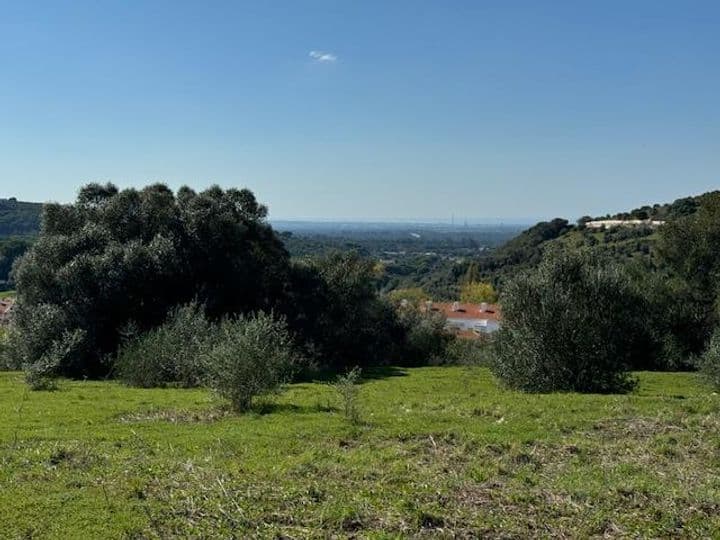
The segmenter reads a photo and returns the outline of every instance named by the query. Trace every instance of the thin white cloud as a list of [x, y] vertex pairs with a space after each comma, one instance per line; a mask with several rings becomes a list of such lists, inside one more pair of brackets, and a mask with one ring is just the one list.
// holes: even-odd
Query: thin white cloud
[[327, 52], [313, 50], [308, 53], [310, 57], [317, 62], [322, 63], [333, 63], [337, 61], [337, 57], [335, 54]]

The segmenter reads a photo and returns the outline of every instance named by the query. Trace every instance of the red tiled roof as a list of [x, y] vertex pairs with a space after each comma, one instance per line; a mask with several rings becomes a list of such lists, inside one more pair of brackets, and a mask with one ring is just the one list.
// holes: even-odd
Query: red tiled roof
[[[448, 319], [483, 319], [501, 321], [502, 316], [499, 304], [487, 304], [484, 311], [480, 311], [480, 304], [458, 303], [435, 303], [435, 301], [429, 309], [433, 312], [437, 312], [441, 313]], [[453, 309], [454, 306], [458, 309]]]
[[14, 304], [14, 300], [13, 300], [9, 298], [5, 298], [0, 300], [0, 316], [6, 314], [10, 311]]

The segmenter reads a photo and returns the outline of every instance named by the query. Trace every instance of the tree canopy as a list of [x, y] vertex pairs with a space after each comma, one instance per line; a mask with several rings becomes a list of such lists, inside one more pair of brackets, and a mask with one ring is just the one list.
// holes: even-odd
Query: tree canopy
[[[73, 359], [62, 360], [61, 372], [68, 375], [98, 375], [107, 371], [105, 357], [116, 349], [124, 327], [131, 323], [143, 331], [163, 321], [174, 306], [197, 298], [211, 316], [276, 309], [290, 268], [288, 253], [265, 220], [267, 211], [249, 190], [223, 189], [215, 186], [199, 193], [183, 187], [176, 194], [160, 183], [139, 190], [131, 189], [120, 190], [112, 184], [91, 184], [81, 189], [74, 205], [49, 204], [44, 206], [41, 234], [34, 246], [19, 262], [15, 274], [18, 293], [16, 324], [20, 334], [32, 332], [42, 314], [53, 313], [52, 335], [35, 345], [42, 348], [49, 342], [62, 342], [65, 336], [82, 332], [83, 338], [73, 352]], [[46, 352], [34, 346], [30, 338], [21, 349], [21, 362], [32, 363]]]

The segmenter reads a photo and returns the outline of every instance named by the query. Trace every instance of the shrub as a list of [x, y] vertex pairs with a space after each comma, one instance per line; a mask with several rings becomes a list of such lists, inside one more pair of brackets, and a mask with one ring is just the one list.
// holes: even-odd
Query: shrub
[[718, 317], [713, 305], [701, 296], [680, 278], [669, 276], [662, 272], [653, 271], [644, 265], [632, 264], [626, 266], [637, 291], [637, 301], [642, 307], [642, 316], [640, 320], [645, 334], [644, 342], [638, 342], [632, 358], [634, 370], [685, 370], [694, 368], [694, 358], [703, 352], [709, 340]]
[[[2, 363], [6, 369], [23, 369], [26, 373], [26, 381], [32, 389], [47, 389], [55, 386], [52, 379], [61, 374], [61, 366], [72, 366], [85, 352], [87, 341], [87, 333], [82, 329], [69, 327], [66, 311], [56, 305], [48, 304], [40, 304], [29, 310], [21, 301], [14, 310], [13, 324], [7, 329], [2, 352]], [[26, 331], [20, 332], [18, 328], [18, 323], [22, 324]]]
[[700, 370], [703, 376], [714, 389], [720, 390], [720, 329], [716, 329], [711, 338], [708, 346], [701, 358], [699, 364]]
[[284, 320], [278, 320], [267, 314], [259, 313], [254, 315], [225, 320], [219, 325], [216, 344], [208, 351], [206, 359], [207, 379], [208, 385], [221, 396], [229, 400], [236, 411], [241, 412], [249, 409], [254, 397], [277, 391], [285, 383], [289, 381], [298, 365], [298, 360], [296, 351]]
[[586, 253], [549, 252], [536, 270], [520, 275], [509, 283], [502, 298], [504, 323], [496, 338], [496, 349], [493, 364], [494, 373], [509, 387], [526, 391], [546, 392], [553, 391], [607, 392], [627, 391], [634, 385], [626, 370], [638, 335], [637, 318], [630, 282], [620, 267], [603, 263], [594, 256]]
[[84, 344], [85, 338], [85, 333], [81, 330], [76, 330], [72, 332], [65, 332], [61, 338], [53, 342], [48, 350], [37, 361], [24, 365], [26, 382], [32, 390], [55, 390], [57, 387], [57, 379], [59, 368], [69, 358], [76, 357], [80, 352]]
[[492, 364], [493, 352], [493, 342], [491, 336], [486, 336], [479, 339], [464, 339], [455, 337], [448, 343], [442, 364], [458, 365], [489, 366]]
[[339, 372], [345, 371], [352, 366], [382, 365], [398, 361], [405, 333], [392, 304], [378, 296], [376, 288], [375, 262], [352, 252], [342, 253], [333, 253], [310, 263], [298, 264], [293, 267], [290, 293], [283, 306], [282, 312], [304, 351], [314, 354], [319, 368]]
[[406, 365], [425, 365], [442, 362], [446, 355], [447, 346], [455, 338], [445, 330], [445, 319], [442, 315], [435, 313], [426, 313], [422, 312], [414, 306], [408, 306], [398, 311], [398, 317], [405, 333], [405, 337], [399, 357], [399, 363]]
[[358, 397], [360, 389], [359, 382], [361, 375], [361, 369], [357, 366], [344, 375], [339, 375], [336, 379], [332, 386], [337, 392], [341, 399], [345, 418], [354, 424], [359, 423], [360, 417], [360, 413], [358, 403]]
[[132, 335], [120, 348], [115, 364], [115, 375], [130, 386], [153, 387], [175, 384], [184, 387], [193, 387], [201, 384], [203, 377], [203, 357], [209, 348], [213, 333], [213, 327], [206, 317], [201, 307], [196, 302], [173, 310], [166, 323], [139, 336], [132, 338], [133, 331], [126, 332]]

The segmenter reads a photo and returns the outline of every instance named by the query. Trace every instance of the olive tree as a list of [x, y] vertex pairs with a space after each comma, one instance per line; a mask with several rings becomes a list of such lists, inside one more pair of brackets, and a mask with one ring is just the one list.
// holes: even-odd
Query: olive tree
[[[122, 338], [122, 330], [132, 321], [141, 333], [163, 323], [172, 308], [196, 298], [212, 318], [264, 309], [274, 309], [282, 296], [290, 266], [288, 253], [265, 219], [267, 211], [248, 190], [211, 188], [199, 193], [183, 187], [176, 194], [163, 184], [152, 185], [140, 190], [130, 189], [120, 190], [112, 185], [91, 184], [81, 189], [74, 205], [49, 204], [44, 206], [41, 233], [37, 241], [18, 263], [14, 272], [18, 293], [18, 304], [13, 332], [8, 348], [14, 362], [29, 365], [41, 360], [48, 350], [64, 351], [61, 341], [72, 335], [72, 354], [57, 355], [56, 374], [68, 376], [102, 376], [110, 371], [112, 358]], [[46, 313], [53, 313], [51, 325], [48, 318], [37, 320]]]
[[284, 320], [274, 318], [269, 314], [260, 313], [226, 320], [221, 323], [216, 335], [216, 344], [206, 353], [206, 374], [208, 385], [221, 396], [229, 400], [234, 410], [240, 412], [248, 410], [252, 403], [253, 398], [277, 391], [285, 383], [289, 382], [299, 364], [298, 355]]
[[508, 284], [501, 299], [504, 317], [503, 325], [497, 336], [493, 370], [497, 377], [511, 388], [534, 392], [571, 391], [608, 393], [628, 390], [634, 385], [628, 371], [638, 329], [633, 287], [621, 267], [605, 263], [589, 253], [550, 251], [537, 269], [518, 276]]

